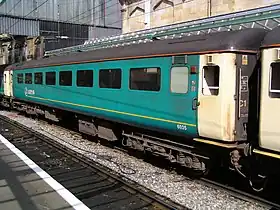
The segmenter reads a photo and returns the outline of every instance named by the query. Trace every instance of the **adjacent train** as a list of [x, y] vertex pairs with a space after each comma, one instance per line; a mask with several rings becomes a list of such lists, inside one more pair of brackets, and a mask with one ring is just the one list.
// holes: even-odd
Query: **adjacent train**
[[280, 113], [277, 108], [280, 103], [280, 27], [270, 31], [263, 29], [247, 29], [192, 36], [168, 40], [157, 40], [148, 43], [82, 52], [30, 61], [25, 63], [11, 65], [2, 70], [1, 91], [1, 106], [25, 112], [31, 115], [40, 115], [55, 121], [69, 121], [76, 122], [80, 132], [100, 137], [109, 141], [117, 141], [128, 147], [162, 156], [170, 161], [203, 173], [207, 172], [212, 165], [219, 164], [227, 165], [247, 178], [253, 187], [254, 180], [265, 179], [272, 173], [276, 172], [275, 164], [279, 164], [280, 154], [280, 131], [279, 127]]

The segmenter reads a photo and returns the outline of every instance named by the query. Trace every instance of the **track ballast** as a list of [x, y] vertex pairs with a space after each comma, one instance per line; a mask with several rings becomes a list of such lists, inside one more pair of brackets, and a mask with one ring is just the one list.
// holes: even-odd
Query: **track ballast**
[[50, 138], [45, 136], [3, 116], [0, 116], [0, 130], [2, 135], [24, 153], [40, 167], [49, 174], [91, 209], [186, 209], [186, 208], [143, 187], [133, 181], [124, 179], [118, 175], [78, 153], [58, 143]]

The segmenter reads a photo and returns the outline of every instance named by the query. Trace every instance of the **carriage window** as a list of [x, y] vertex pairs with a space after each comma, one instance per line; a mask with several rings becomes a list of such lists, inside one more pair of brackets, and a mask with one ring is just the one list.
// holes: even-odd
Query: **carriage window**
[[46, 72], [46, 85], [55, 85], [56, 81], [56, 73], [54, 72]]
[[99, 71], [99, 87], [101, 88], [105, 88], [120, 89], [121, 87], [121, 78], [122, 72], [121, 74], [121, 69], [112, 69], [104, 70], [104, 69]]
[[280, 98], [280, 62], [276, 62], [271, 64], [270, 75], [270, 83], [269, 96], [272, 98]]
[[219, 66], [204, 66], [203, 69], [203, 78], [202, 91], [203, 95], [218, 95], [219, 93], [219, 80], [220, 70]]
[[160, 68], [133, 68], [131, 69], [130, 70], [130, 89], [135, 90], [154, 91], [158, 91], [160, 90], [161, 82], [160, 77], [161, 75]]
[[[17, 81], [19, 84], [23, 83], [23, 74], [21, 73], [22, 74], [17, 74]], [[5, 74], [5, 76], [6, 76], [6, 75]]]
[[93, 70], [78, 70], [77, 73], [77, 86], [84, 87], [93, 87]]
[[188, 91], [188, 68], [186, 67], [172, 67], [171, 72], [171, 85], [170, 83], [171, 88], [171, 92], [176, 93], [187, 93]]
[[72, 86], [72, 71], [63, 71], [59, 72], [59, 85], [64, 86]]
[[42, 84], [43, 82], [43, 74], [41, 73], [35, 73], [34, 76], [34, 81], [35, 79], [34, 83], [37, 84]]
[[25, 73], [25, 84], [32, 84], [32, 73]]

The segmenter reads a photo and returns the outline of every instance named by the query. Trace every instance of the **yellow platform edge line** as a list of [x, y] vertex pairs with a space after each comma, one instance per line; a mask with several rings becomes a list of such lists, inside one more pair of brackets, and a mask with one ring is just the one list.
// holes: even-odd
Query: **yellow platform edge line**
[[195, 126], [197, 125], [188, 123], [175, 121], [172, 120], [164, 119], [153, 117], [141, 115], [130, 113], [113, 110], [97, 107], [85, 105], [62, 101], [45, 98], [43, 98], [35, 96], [26, 95], [27, 97], [41, 100], [54, 102], [64, 104], [81, 107], [92, 109], [114, 113], [131, 116], [148, 119], [159, 121], [176, 124], [184, 125], [192, 127], [197, 127]]

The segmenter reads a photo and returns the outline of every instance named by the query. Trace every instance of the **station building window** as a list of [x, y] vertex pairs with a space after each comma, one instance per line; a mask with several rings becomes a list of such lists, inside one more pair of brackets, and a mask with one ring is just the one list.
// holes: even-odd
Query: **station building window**
[[34, 74], [34, 83], [37, 84], [43, 84], [43, 76], [42, 72], [38, 72]]
[[271, 64], [270, 73], [270, 81], [269, 96], [272, 98], [280, 98], [280, 62], [276, 62]]
[[46, 72], [46, 85], [55, 85], [56, 83], [56, 73], [54, 72]]
[[72, 86], [72, 71], [60, 71], [59, 74], [59, 85], [64, 86]]
[[78, 70], [77, 73], [77, 79], [76, 83], [78, 87], [93, 87], [93, 70]]
[[25, 73], [25, 84], [32, 84], [32, 73]]
[[219, 93], [219, 84], [220, 70], [219, 66], [215, 65], [213, 66], [204, 66], [203, 69], [202, 73], [203, 75], [202, 91], [203, 95], [218, 95]]
[[131, 68], [130, 71], [130, 82], [129, 86], [131, 90], [135, 90], [154, 91], [159, 91], [161, 86], [161, 81], [160, 76], [161, 78], [161, 73], [160, 68]]
[[19, 74], [17, 74], [17, 81], [19, 84], [23, 83], [23, 74], [21, 73]]
[[171, 92], [176, 93], [187, 93], [188, 91], [188, 79], [189, 81], [188, 75], [189, 69], [186, 67], [172, 67], [171, 72], [171, 81], [170, 86]]
[[122, 74], [121, 69], [101, 69], [99, 72], [99, 87], [102, 88], [106, 88], [119, 89], [121, 88]]

